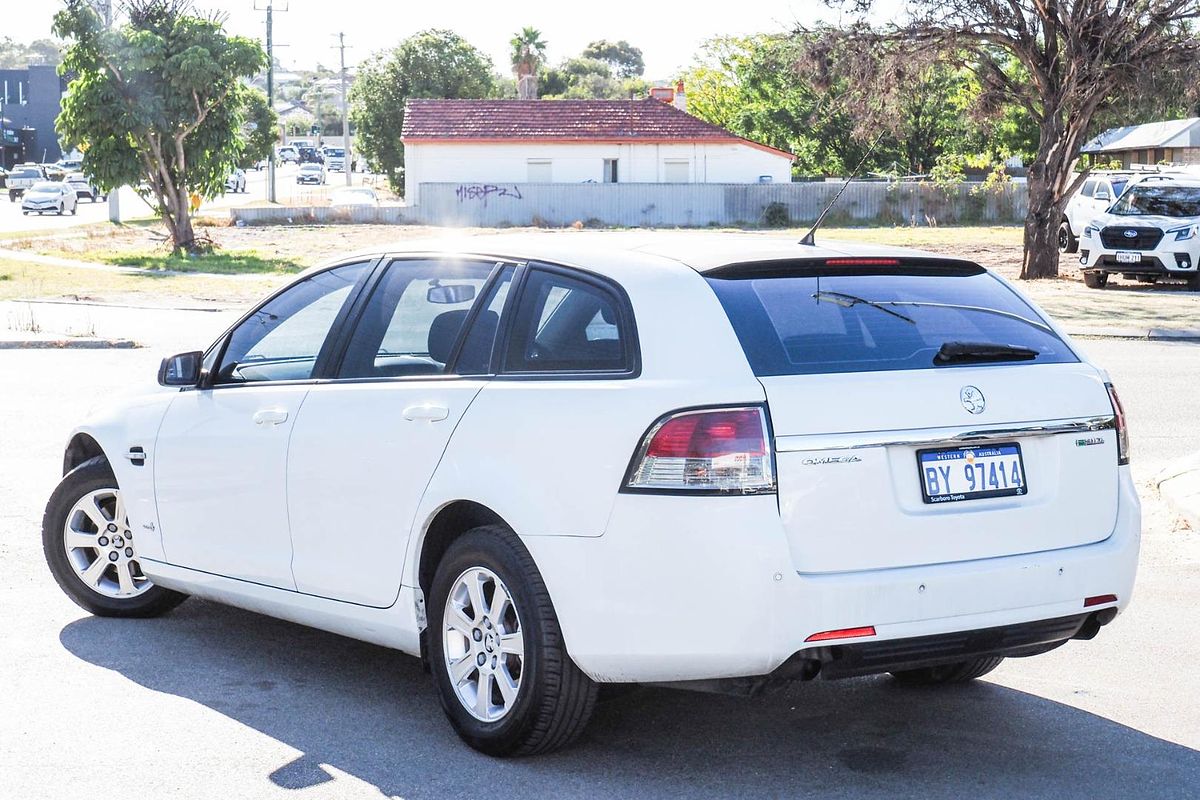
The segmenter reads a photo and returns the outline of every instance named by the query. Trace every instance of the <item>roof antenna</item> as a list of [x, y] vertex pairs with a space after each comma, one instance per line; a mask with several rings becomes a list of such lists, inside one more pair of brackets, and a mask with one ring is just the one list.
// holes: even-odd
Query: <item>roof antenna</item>
[[836, 204], [850, 183], [858, 177], [868, 158], [872, 155], [881, 139], [884, 133], [881, 129], [851, 174], [832, 199], [822, 211], [812, 226], [798, 243], [802, 245], [815, 246], [815, 233], [821, 225], [829, 212]]

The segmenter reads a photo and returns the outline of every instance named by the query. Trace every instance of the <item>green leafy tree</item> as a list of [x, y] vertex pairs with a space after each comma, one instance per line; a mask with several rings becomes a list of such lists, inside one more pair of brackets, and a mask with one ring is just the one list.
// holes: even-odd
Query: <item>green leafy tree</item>
[[190, 211], [190, 195], [214, 196], [223, 191], [225, 179], [243, 154], [242, 128], [250, 90], [243, 83], [266, 65], [265, 53], [255, 40], [226, 34], [218, 17], [196, 14], [185, 0], [129, 0], [125, 5], [127, 23], [109, 31], [86, 0], [67, 0], [54, 19], [54, 34], [68, 41], [60, 71], [72, 77], [56, 125], [61, 139], [85, 151], [83, 169], [104, 192], [133, 184], [155, 208], [169, 231], [174, 250], [194, 252], [204, 248], [194, 237]]
[[597, 40], [588, 44], [581, 54], [582, 58], [595, 59], [604, 62], [609, 65], [619, 78], [630, 78], [642, 76], [645, 68], [642, 50], [623, 40], [612, 42], [605, 40]]
[[566, 60], [557, 66], [543, 71], [539, 83], [542, 97], [549, 99], [625, 99], [647, 95], [648, 90], [647, 83], [638, 77], [622, 78], [615, 74], [607, 62], [598, 59], [580, 56]]
[[404, 153], [400, 137], [404, 118], [404, 103], [407, 98], [482, 98], [492, 96], [494, 86], [491, 60], [455, 33], [447, 30], [426, 30], [409, 37], [393, 49], [375, 54], [362, 63], [350, 93], [350, 119], [357, 136], [357, 148], [377, 170], [386, 175], [393, 189], [402, 192]]
[[546, 42], [542, 38], [539, 30], [526, 26], [514, 35], [510, 41], [512, 68], [517, 80], [518, 94], [519, 99], [537, 99], [538, 94], [537, 85], [538, 72], [545, 61]]
[[264, 93], [256, 89], [248, 89], [245, 94], [244, 124], [242, 129], [243, 145], [239, 166], [246, 168], [264, 159], [274, 158], [274, 148], [279, 140], [280, 123], [276, 113], [269, 105], [267, 97]]
[[40, 65], [45, 64], [54, 65], [60, 63], [62, 44], [54, 39], [39, 39], [27, 44], [17, 42], [8, 37], [2, 37], [0, 41], [0, 69], [22, 69], [29, 65]]

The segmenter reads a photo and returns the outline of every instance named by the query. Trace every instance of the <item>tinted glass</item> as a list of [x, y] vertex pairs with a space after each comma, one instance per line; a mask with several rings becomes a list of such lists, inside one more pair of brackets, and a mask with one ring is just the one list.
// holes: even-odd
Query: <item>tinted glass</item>
[[495, 265], [491, 262], [456, 262], [436, 260], [401, 260], [392, 263], [373, 292], [353, 335], [339, 374], [343, 378], [375, 378], [442, 374], [472, 306]]
[[1121, 179], [1115, 178], [1111, 180], [1111, 184], [1114, 197], [1119, 197], [1123, 191], [1128, 182], [1126, 179]]
[[1082, 195], [1086, 197], [1092, 197], [1096, 183], [1094, 180], [1088, 180], [1084, 182], [1081, 192]]
[[514, 272], [513, 267], [505, 267], [498, 280], [489, 291], [488, 295], [482, 302], [486, 304], [481, 308], [465, 338], [455, 368], [457, 374], [489, 374], [493, 348], [505, 302], [509, 294]]
[[1005, 345], [1033, 350], [1037, 357], [1021, 363], [1050, 363], [1078, 361], [1066, 345], [1048, 329], [1040, 316], [1006, 286], [984, 271], [950, 274], [938, 271], [886, 274], [814, 275], [744, 279], [709, 279], [734, 328], [756, 376], [944, 368], [933, 361], [946, 343]]
[[1109, 211], [1114, 214], [1131, 216], [1150, 215], [1177, 217], [1200, 216], [1200, 186], [1175, 186], [1156, 183], [1149, 183], [1132, 187]]
[[627, 331], [622, 330], [617, 298], [612, 292], [592, 283], [553, 273], [533, 270], [525, 284], [521, 295], [505, 360], [505, 371], [629, 371], [632, 367], [626, 353]]
[[358, 263], [320, 272], [290, 288], [266, 303], [233, 331], [215, 377], [216, 383], [240, 383], [279, 380], [303, 380], [311, 377], [320, 350], [338, 314], [349, 296], [351, 290], [370, 264]]

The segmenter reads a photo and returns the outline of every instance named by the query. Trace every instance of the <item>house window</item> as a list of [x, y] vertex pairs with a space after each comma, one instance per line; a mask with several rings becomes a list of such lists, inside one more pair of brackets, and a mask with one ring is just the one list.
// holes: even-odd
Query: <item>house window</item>
[[690, 181], [690, 161], [686, 159], [665, 159], [663, 167], [663, 181], [669, 183], [685, 183]]
[[618, 159], [603, 159], [603, 174], [602, 181], [605, 183], [618, 183]]
[[549, 159], [527, 159], [527, 180], [531, 183], [548, 183], [552, 182], [552, 161]]

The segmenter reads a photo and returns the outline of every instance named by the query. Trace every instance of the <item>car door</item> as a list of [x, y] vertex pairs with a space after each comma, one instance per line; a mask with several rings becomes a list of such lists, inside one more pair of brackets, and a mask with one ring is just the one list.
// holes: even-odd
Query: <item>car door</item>
[[492, 261], [444, 259], [394, 260], [374, 287], [344, 348], [337, 379], [315, 385], [303, 405], [292, 434], [288, 464], [288, 504], [294, 553], [292, 567], [299, 592], [377, 607], [391, 606], [399, 591], [407, 543], [419, 503], [456, 426], [488, 378], [494, 338], [515, 268]]
[[290, 567], [292, 552], [287, 516], [286, 463], [289, 436], [337, 320], [345, 315], [373, 262], [363, 261], [321, 271], [285, 289], [239, 322], [210, 355], [209, 373], [200, 388], [180, 392], [171, 402], [158, 432], [154, 465], [155, 495], [166, 561], [197, 570], [288, 589], [296, 588]]

